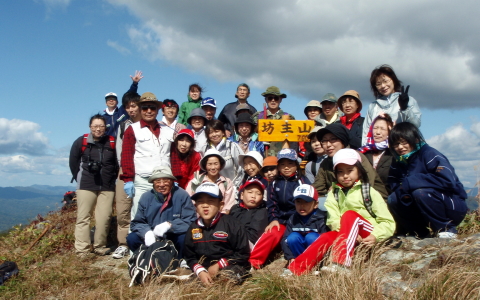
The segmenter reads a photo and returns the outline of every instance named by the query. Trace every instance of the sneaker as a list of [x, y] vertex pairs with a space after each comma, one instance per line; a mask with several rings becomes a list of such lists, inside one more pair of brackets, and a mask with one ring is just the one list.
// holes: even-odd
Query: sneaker
[[186, 260], [182, 259], [180, 263], [180, 268], [186, 269], [190, 269], [187, 263], [186, 264]]
[[438, 234], [438, 238], [445, 239], [455, 239], [457, 238], [457, 234], [456, 233], [448, 232], [439, 232]]
[[106, 247], [101, 247], [99, 248], [95, 248], [94, 251], [95, 254], [100, 256], [109, 255], [111, 253], [111, 249]]
[[114, 252], [112, 256], [115, 259], [120, 259], [128, 255], [129, 253], [129, 251], [127, 247], [123, 246], [119, 246]]
[[332, 265], [322, 267], [320, 270], [324, 272], [335, 273], [343, 273], [347, 274], [351, 272], [348, 268], [342, 265], [336, 264], [330, 264]]
[[283, 273], [279, 276], [284, 277], [292, 276], [293, 274], [288, 268], [284, 268], [283, 271]]

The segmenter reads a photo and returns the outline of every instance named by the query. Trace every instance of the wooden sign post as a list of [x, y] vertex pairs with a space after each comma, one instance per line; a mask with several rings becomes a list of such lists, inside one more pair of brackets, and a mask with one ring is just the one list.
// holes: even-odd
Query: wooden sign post
[[309, 142], [308, 135], [314, 127], [314, 120], [281, 120], [259, 119], [258, 122], [258, 127], [259, 141], [268, 142], [283, 142], [286, 140], [290, 142]]

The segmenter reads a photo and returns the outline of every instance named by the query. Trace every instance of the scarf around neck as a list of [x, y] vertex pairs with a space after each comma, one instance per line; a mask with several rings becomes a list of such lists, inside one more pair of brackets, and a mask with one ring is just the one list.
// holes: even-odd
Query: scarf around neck
[[350, 130], [352, 127], [353, 123], [356, 119], [360, 117], [360, 113], [355, 113], [351, 119], [349, 120], [348, 120], [346, 115], [340, 117], [340, 120], [342, 124]]
[[366, 145], [359, 148], [358, 150], [364, 154], [367, 152], [371, 151], [378, 152], [386, 150], [389, 148], [388, 140], [388, 136], [387, 139], [383, 141], [378, 143], [374, 141], [373, 134], [373, 127], [378, 117], [372, 121], [367, 136], [367, 140]]
[[396, 161], [404, 164], [408, 164], [408, 160], [412, 155], [420, 150], [426, 144], [425, 142], [421, 142], [416, 144], [416, 148], [412, 151], [406, 154], [399, 156], [395, 151], [395, 155]]

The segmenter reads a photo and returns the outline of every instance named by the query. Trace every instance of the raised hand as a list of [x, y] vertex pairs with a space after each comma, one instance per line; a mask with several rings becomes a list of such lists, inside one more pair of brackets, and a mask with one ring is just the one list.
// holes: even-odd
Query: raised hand
[[135, 75], [133, 76], [130, 75], [131, 78], [133, 82], [138, 84], [139, 81], [143, 78], [142, 73], [141, 71], [135, 71]]
[[409, 96], [408, 94], [409, 88], [409, 84], [405, 90], [403, 85], [401, 88], [401, 93], [398, 98], [398, 102], [401, 110], [403, 110], [407, 109], [409, 100]]

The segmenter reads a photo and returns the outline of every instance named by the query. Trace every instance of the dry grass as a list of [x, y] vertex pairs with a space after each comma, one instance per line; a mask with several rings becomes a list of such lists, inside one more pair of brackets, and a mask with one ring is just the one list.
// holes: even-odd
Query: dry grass
[[[191, 299], [256, 299], [353, 299], [469, 299], [480, 299], [480, 245], [471, 240], [453, 249], [437, 249], [441, 253], [426, 269], [419, 271], [412, 271], [407, 262], [393, 266], [380, 261], [377, 257], [390, 248], [380, 247], [373, 251], [358, 249], [350, 274], [329, 274], [280, 277], [284, 262], [278, 261], [264, 269], [257, 271], [242, 286], [235, 286], [228, 282], [218, 281], [211, 287], [203, 287], [196, 279], [189, 282], [179, 282], [158, 278], [146, 285], [128, 288], [129, 280], [120, 274], [127, 271], [123, 267], [120, 272], [110, 267], [99, 268], [92, 265], [112, 258], [104, 258], [91, 255], [80, 259], [75, 256], [73, 247], [74, 236], [75, 211], [72, 209], [46, 216], [52, 228], [26, 256], [22, 254], [43, 230], [30, 225], [23, 229], [17, 228], [0, 238], [0, 260], [12, 260], [18, 263], [21, 271], [18, 277], [10, 279], [0, 290], [0, 299]], [[402, 280], [411, 285], [417, 285], [415, 289], [405, 291], [401, 289], [386, 291], [384, 280], [388, 274], [395, 271], [402, 275]], [[480, 221], [478, 213], [468, 215], [459, 232], [464, 235], [480, 232]]]

